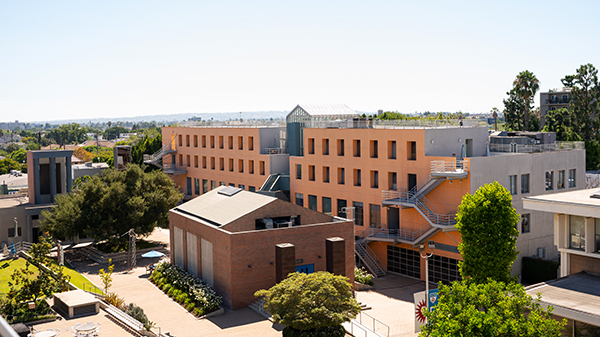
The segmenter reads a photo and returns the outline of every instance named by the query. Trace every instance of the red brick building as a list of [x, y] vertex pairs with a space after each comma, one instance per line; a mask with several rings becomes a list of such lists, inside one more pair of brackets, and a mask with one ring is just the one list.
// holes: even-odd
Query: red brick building
[[216, 292], [223, 297], [224, 306], [233, 310], [245, 307], [255, 301], [254, 292], [260, 289], [267, 289], [294, 271], [308, 272], [327, 271], [346, 276], [353, 282], [354, 254], [354, 226], [352, 221], [320, 213], [276, 198], [242, 190], [238, 188], [221, 186], [170, 210], [171, 254], [174, 263], [213, 286]]

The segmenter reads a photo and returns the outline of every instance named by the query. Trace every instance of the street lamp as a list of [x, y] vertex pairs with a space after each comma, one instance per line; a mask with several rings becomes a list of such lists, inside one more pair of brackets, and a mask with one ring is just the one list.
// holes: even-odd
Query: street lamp
[[428, 258], [432, 257], [433, 255], [433, 249], [435, 249], [435, 244], [433, 240], [428, 240], [427, 244], [430, 249], [430, 253], [424, 253], [425, 248], [425, 244], [420, 244], [419, 243], [418, 248], [421, 258], [425, 258], [425, 264], [426, 286], [426, 293], [425, 297], [426, 297], [427, 310], [429, 311], [430, 307], [429, 306], [429, 281], [428, 262]]

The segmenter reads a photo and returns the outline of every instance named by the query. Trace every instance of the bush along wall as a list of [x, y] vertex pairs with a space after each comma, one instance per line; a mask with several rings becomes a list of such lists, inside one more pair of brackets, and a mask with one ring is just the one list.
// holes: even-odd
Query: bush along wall
[[161, 261], [151, 275], [150, 280], [166, 294], [184, 307], [191, 313], [198, 317], [217, 310], [222, 303], [222, 298], [216, 294], [212, 288], [207, 284], [196, 278], [179, 267], [168, 261]]
[[559, 267], [559, 263], [555, 261], [545, 260], [538, 258], [526, 257], [522, 257], [522, 283], [530, 284], [534, 284], [551, 280], [557, 278], [557, 271]]

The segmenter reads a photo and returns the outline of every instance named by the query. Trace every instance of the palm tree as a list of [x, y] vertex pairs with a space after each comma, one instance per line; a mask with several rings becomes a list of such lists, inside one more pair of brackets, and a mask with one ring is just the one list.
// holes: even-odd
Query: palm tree
[[524, 123], [524, 131], [529, 131], [529, 116], [530, 98], [534, 97], [539, 89], [539, 81], [533, 73], [527, 70], [526, 70], [519, 73], [513, 83], [513, 85], [516, 90], [518, 95], [522, 98], [525, 103], [525, 108], [523, 121]]

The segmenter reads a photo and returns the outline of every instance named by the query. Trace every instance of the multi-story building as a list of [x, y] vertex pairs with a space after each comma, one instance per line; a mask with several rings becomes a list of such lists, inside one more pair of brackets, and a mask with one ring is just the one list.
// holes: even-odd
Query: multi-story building
[[[460, 256], [457, 247], [461, 239], [455, 227], [455, 214], [464, 194], [475, 192], [483, 184], [499, 180], [513, 195], [513, 205], [523, 217], [518, 227], [520, 234], [517, 244], [521, 256], [538, 256], [549, 259], [557, 258], [558, 254], [553, 244], [552, 229], [547, 224], [550, 216], [541, 212], [525, 212], [522, 207], [522, 196], [552, 193], [560, 189], [571, 190], [583, 188], [585, 153], [582, 144], [556, 143], [553, 138], [532, 134], [489, 134], [487, 124], [473, 120], [455, 121], [417, 120], [395, 121], [376, 121], [360, 118], [345, 106], [318, 107], [299, 105], [288, 115], [284, 147], [289, 148], [285, 168], [271, 173], [289, 173], [290, 200], [299, 205], [327, 214], [354, 219], [357, 242], [356, 255], [376, 274], [392, 272], [425, 279], [425, 267], [415, 246], [431, 239], [437, 244], [430, 264], [430, 280], [435, 281], [449, 281], [459, 278], [458, 263]], [[228, 135], [241, 135], [243, 140], [260, 132], [260, 128], [183, 128], [163, 128], [163, 140], [175, 143], [166, 159], [166, 169], [180, 186], [190, 186], [192, 178], [203, 182], [197, 194], [202, 194], [220, 184], [240, 184], [247, 189], [265, 182], [267, 174], [252, 182], [243, 174], [231, 174], [228, 165], [221, 171], [220, 158], [226, 163], [230, 161], [257, 162], [263, 160], [259, 152], [228, 152]], [[173, 159], [185, 172], [169, 171], [169, 161]], [[206, 139], [207, 147], [193, 147], [195, 139]], [[514, 274], [520, 274], [520, 257], [514, 265]], [[222, 150], [219, 146], [220, 134], [225, 142]], [[196, 171], [195, 158], [199, 158], [200, 166]], [[202, 157], [208, 158], [205, 167]]]
[[553, 223], [554, 242], [560, 253], [560, 274], [561, 278], [551, 281], [530, 286], [526, 289], [533, 297], [538, 293], [542, 293], [542, 304], [554, 306], [553, 314], [568, 319], [568, 326], [563, 336], [597, 336], [600, 332], [600, 275], [600, 222], [600, 195], [597, 189], [582, 190], [524, 198], [523, 202], [525, 209], [532, 211], [545, 212], [554, 218], [547, 223], [551, 228]]
[[562, 108], [568, 108], [572, 97], [571, 95], [570, 88], [566, 88], [559, 89], [553, 89], [547, 92], [540, 92], [540, 128], [544, 128], [546, 114], [551, 110], [556, 110]]

